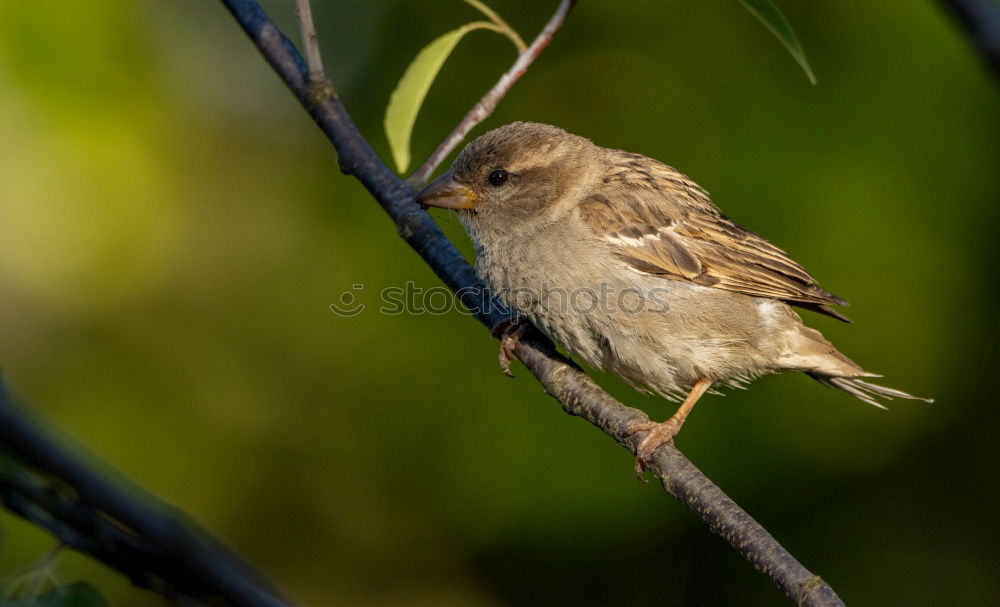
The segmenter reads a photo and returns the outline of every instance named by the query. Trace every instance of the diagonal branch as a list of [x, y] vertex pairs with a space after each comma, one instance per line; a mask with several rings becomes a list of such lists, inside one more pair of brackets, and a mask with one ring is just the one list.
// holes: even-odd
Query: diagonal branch
[[[660, 479], [665, 490], [698, 515], [716, 533], [725, 539], [757, 569], [769, 577], [785, 594], [799, 605], [818, 607], [844, 606], [832, 588], [818, 576], [811, 573], [777, 542], [775, 538], [690, 462], [673, 444], [669, 443], [656, 451], [648, 468]], [[563, 358], [548, 340], [534, 334], [529, 338], [522, 338], [516, 350], [517, 356], [545, 388], [546, 392], [559, 401], [566, 412], [585, 419], [602, 430], [620, 445], [635, 454], [635, 438], [626, 436], [626, 429], [636, 423], [649, 421], [648, 416], [640, 410], [624, 405], [606, 393], [570, 361]]]
[[284, 607], [288, 605], [261, 577], [227, 549], [180, 514], [152, 497], [102, 471], [99, 464], [86, 455], [74, 450], [11, 400], [0, 380], [0, 500], [7, 509], [51, 533], [64, 544], [89, 555], [127, 576], [135, 585], [149, 589], [170, 599], [197, 603], [201, 599], [216, 599], [234, 607]]
[[487, 118], [495, 109], [498, 103], [524, 74], [530, 66], [551, 41], [553, 36], [563, 25], [569, 13], [576, 4], [578, 0], [561, 0], [556, 11], [529, 47], [519, 54], [513, 65], [503, 74], [497, 82], [469, 111], [461, 121], [439, 145], [423, 164], [406, 180], [408, 184], [415, 186], [425, 183], [441, 163], [464, 139], [473, 128]]
[[993, 0], [938, 0], [943, 5], [949, 10], [970, 39], [972, 44], [993, 72], [994, 76], [1000, 79], [1000, 6]]
[[[303, 62], [294, 48], [254, 0], [222, 0], [252, 41], [335, 146], [341, 170], [356, 177], [394, 221], [401, 236], [474, 313], [477, 319], [490, 329], [509, 316], [505, 309], [490, 299], [470, 267], [429, 216], [413, 203], [414, 190], [394, 176], [377, 156], [351, 120], [339, 98], [333, 95], [320, 98], [310, 97]], [[756, 568], [770, 578], [797, 604], [814, 607], [843, 605], [831, 587], [803, 567], [773, 537], [699, 471], [671, 444], [658, 449], [649, 468], [663, 481], [664, 488], [701, 517]], [[568, 360], [558, 354], [551, 342], [536, 333], [519, 341], [515, 354], [567, 412], [588, 420], [633, 453], [638, 436], [626, 438], [623, 431], [629, 424], [649, 419], [642, 411], [625, 406], [611, 397]], [[557, 13], [532, 45], [539, 53], [562, 23], [574, 0], [563, 0]], [[451, 137], [450, 151], [480, 118], [476, 108]], [[505, 93], [520, 74], [515, 70], [506, 74], [494, 88]], [[448, 151], [431, 157], [418, 174], [430, 173]], [[518, 60], [524, 69], [531, 62], [522, 55]], [[483, 105], [483, 119], [493, 107]]]
[[[223, 546], [162, 503], [102, 471], [96, 463], [70, 448], [10, 400], [0, 383], [0, 499], [8, 509], [52, 533], [65, 544], [89, 554], [128, 576], [135, 583], [188, 605], [206, 599], [230, 605], [276, 607], [286, 605], [260, 577]], [[509, 317], [509, 313], [480, 286], [473, 271], [432, 220], [412, 202], [414, 191], [391, 173], [360, 134], [331, 87], [315, 90], [304, 62], [291, 44], [253, 0], [222, 0], [337, 149], [341, 170], [357, 177], [394, 221], [400, 234], [488, 328]], [[676, 448], [669, 444], [657, 451], [649, 468], [662, 480], [664, 488], [704, 519], [718, 533], [801, 606], [842, 606], [833, 590], [794, 559], [775, 539], [693, 466]], [[635, 444], [623, 434], [629, 425], [648, 419], [645, 414], [613, 399], [568, 360], [559, 355], [551, 342], [536, 333], [521, 340], [514, 353], [568, 412], [588, 420], [633, 453]], [[562, 0], [562, 18], [550, 22], [547, 43], [574, 2]]]

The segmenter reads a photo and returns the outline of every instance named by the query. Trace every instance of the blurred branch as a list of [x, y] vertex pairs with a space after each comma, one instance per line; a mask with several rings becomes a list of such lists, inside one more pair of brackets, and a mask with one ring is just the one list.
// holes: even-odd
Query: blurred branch
[[939, 0], [952, 14], [964, 31], [977, 51], [992, 70], [996, 78], [1000, 79], [1000, 6], [993, 0]]
[[133, 584], [186, 604], [201, 604], [202, 600], [242, 607], [284, 607], [289, 605], [263, 579], [223, 546], [177, 512], [138, 489], [101, 471], [102, 466], [88, 456], [73, 449], [12, 400], [0, 379], [0, 501], [10, 511], [51, 533], [63, 544], [91, 556], [128, 577]]
[[[464, 139], [473, 128], [487, 118], [495, 109], [498, 103], [524, 74], [532, 63], [550, 43], [554, 35], [562, 26], [577, 0], [561, 0], [556, 11], [532, 43], [520, 53], [514, 63], [500, 78], [497, 82], [469, 111], [455, 128], [438, 146], [428, 158], [407, 181], [408, 185], [417, 186], [426, 182], [440, 164]], [[506, 25], [497, 17], [497, 24]]]
[[[339, 98], [334, 95], [322, 98], [310, 97], [305, 65], [296, 50], [254, 0], [222, 0], [248, 36], [334, 145], [342, 172], [355, 176], [393, 220], [400, 235], [475, 314], [476, 318], [489, 329], [511, 316], [498, 302], [489, 301], [473, 270], [429, 216], [413, 203], [414, 190], [395, 176], [378, 157], [351, 120]], [[807, 570], [764, 529], [689, 462], [675, 447], [666, 444], [655, 453], [649, 468], [663, 483], [664, 488], [706, 521], [708, 525], [800, 605], [817, 607], [843, 605], [831, 587]], [[641, 433], [629, 439], [623, 435], [627, 425], [649, 419], [642, 411], [625, 406], [608, 395], [570, 361], [559, 355], [551, 341], [533, 332], [519, 341], [514, 353], [526, 367], [561, 404], [566, 411], [591, 422], [633, 453]], [[537, 55], [561, 25], [575, 1], [563, 0], [557, 12], [530, 48]], [[452, 149], [480, 118], [474, 107], [466, 130], [462, 125], [450, 136]], [[501, 96], [521, 74], [515, 70], [498, 84]], [[417, 175], [429, 174], [447, 152], [433, 156]], [[514, 65], [525, 69], [533, 58], [522, 55]]]

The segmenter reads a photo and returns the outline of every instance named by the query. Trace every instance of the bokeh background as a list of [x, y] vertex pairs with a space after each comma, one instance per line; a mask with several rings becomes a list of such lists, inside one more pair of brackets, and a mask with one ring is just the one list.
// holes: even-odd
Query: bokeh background
[[[231, 544], [304, 605], [786, 605], [786, 598], [656, 486], [635, 483], [631, 457], [592, 427], [565, 415], [522, 368], [515, 381], [497, 371], [495, 340], [463, 314], [379, 314], [379, 292], [387, 287], [437, 288], [439, 284], [357, 182], [337, 172], [334, 152], [217, 2], [106, 0], [96, 2], [4, 0], [0, 5], [0, 366], [19, 395], [115, 469], [180, 508]], [[852, 605], [995, 605], [1000, 599], [997, 367], [997, 203], [1000, 196], [1000, 91], [948, 17], [932, 2], [782, 1], [820, 80], [812, 87], [781, 45], [734, 0], [582, 2], [547, 51], [478, 132], [519, 118], [554, 123], [598, 142], [662, 158], [702, 183], [729, 215], [788, 250], [830, 290], [852, 301], [850, 326], [806, 312], [807, 320], [862, 365], [885, 374], [885, 384], [938, 398], [934, 405], [898, 401], [882, 412], [800, 376], [765, 377], [748, 390], [703, 400], [677, 442], [686, 454]], [[391, 90], [413, 55], [432, 38], [478, 15], [459, 1], [325, 0], [314, 3], [329, 71], [353, 117], [378, 151], [387, 156], [381, 116]], [[429, 95], [414, 132], [414, 158], [423, 158], [514, 58], [506, 39], [478, 31], [462, 42]], [[85, 557], [69, 554], [56, 570], [62, 580], [91, 580], [115, 606], [163, 604]], [[30, 563], [53, 546], [50, 537], [3, 513], [0, 575]], [[493, 0], [491, 5], [530, 39], [557, 2]], [[614, 395], [663, 419], [671, 407], [600, 375]], [[347, 290], [368, 307], [350, 319], [329, 311]], [[294, 34], [293, 2], [264, 4], [284, 30]], [[469, 252], [458, 222], [436, 211], [441, 226]]]

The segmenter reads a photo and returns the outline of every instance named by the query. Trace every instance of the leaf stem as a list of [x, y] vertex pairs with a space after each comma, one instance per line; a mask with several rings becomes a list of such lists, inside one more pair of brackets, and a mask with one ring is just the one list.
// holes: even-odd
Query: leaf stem
[[400, 173], [405, 172], [410, 164], [411, 155], [410, 151], [413, 128], [418, 114], [427, 94], [438, 74], [457, 44], [470, 32], [477, 30], [487, 30], [502, 33], [500, 26], [492, 22], [481, 20], [463, 25], [436, 38], [419, 52], [407, 68], [391, 95], [385, 111], [384, 126], [386, 135], [394, 161]]
[[462, 0], [482, 13], [500, 28], [495, 31], [503, 34], [509, 38], [516, 48], [518, 53], [522, 53], [527, 49], [527, 45], [516, 30], [512, 27], [493, 10], [480, 0]]
[[416, 172], [405, 180], [408, 185], [416, 187], [426, 182], [437, 167], [464, 139], [469, 132], [491, 114], [499, 102], [511, 88], [524, 74], [532, 63], [550, 43], [554, 35], [562, 26], [577, 0], [562, 0], [555, 12], [531, 44], [518, 57], [510, 68], [504, 73], [493, 87], [469, 110], [465, 116], [453, 130], [441, 143]]

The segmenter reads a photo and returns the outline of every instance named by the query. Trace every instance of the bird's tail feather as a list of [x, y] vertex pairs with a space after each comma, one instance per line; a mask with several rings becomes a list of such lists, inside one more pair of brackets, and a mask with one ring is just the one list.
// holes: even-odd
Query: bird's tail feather
[[887, 399], [899, 398], [924, 401], [929, 403], [933, 402], [933, 399], [914, 396], [903, 391], [870, 383], [856, 377], [845, 377], [829, 376], [816, 373], [808, 373], [809, 376], [825, 385], [842, 390], [867, 403], [882, 409], [887, 408], [874, 398], [879, 397]]

